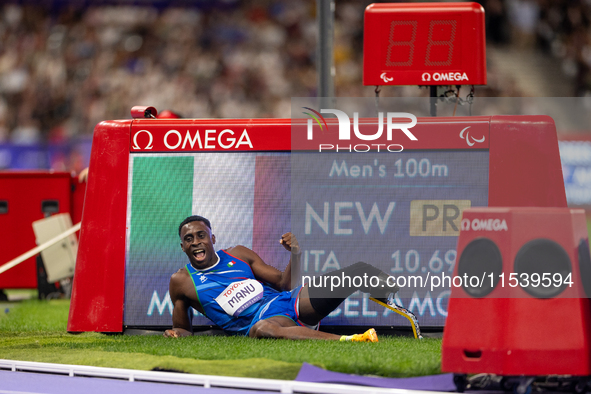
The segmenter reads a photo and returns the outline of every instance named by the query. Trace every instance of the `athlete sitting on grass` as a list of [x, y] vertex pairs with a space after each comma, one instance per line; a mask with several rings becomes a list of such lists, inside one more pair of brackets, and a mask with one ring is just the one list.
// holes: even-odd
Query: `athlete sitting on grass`
[[367, 263], [359, 263], [325, 275], [374, 276], [380, 278], [380, 284], [374, 288], [339, 287], [330, 293], [330, 298], [326, 297], [328, 289], [308, 286], [298, 286], [291, 290], [292, 270], [299, 275], [300, 248], [294, 235], [290, 233], [282, 235], [280, 242], [286, 250], [291, 252], [290, 262], [283, 272], [267, 264], [253, 251], [243, 246], [237, 246], [215, 252], [214, 248], [215, 240], [209, 220], [200, 216], [190, 216], [180, 224], [179, 229], [182, 250], [188, 257], [189, 263], [172, 275], [169, 286], [169, 292], [173, 306], [173, 328], [165, 331], [164, 337], [176, 337], [192, 335], [190, 306], [202, 313], [228, 333], [259, 338], [316, 339], [367, 342], [378, 342], [377, 334], [373, 328], [362, 334], [343, 336], [317, 331], [318, 323], [341, 304], [344, 299], [357, 290], [371, 292], [372, 296], [385, 303], [387, 296], [399, 289], [387, 285], [388, 275]]

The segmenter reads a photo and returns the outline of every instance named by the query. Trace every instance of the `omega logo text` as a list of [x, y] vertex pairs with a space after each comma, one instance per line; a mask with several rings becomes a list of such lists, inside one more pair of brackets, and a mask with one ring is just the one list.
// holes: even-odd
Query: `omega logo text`
[[[187, 130], [184, 132], [172, 129], [167, 131], [162, 137], [160, 145], [157, 149], [162, 149], [162, 145], [168, 150], [194, 150], [235, 149], [242, 147], [247, 147], [253, 150], [253, 145], [248, 133], [245, 128], [241, 133], [235, 133], [233, 130], [225, 129], [219, 132], [214, 129], [201, 131], [197, 130], [193, 131]], [[153, 133], [147, 130], [139, 130], [133, 136], [132, 150], [152, 150], [154, 147], [154, 138]], [[148, 138], [143, 136], [144, 133], [148, 135]], [[156, 138], [160, 138], [157, 133]]]
[[461, 227], [462, 231], [466, 231], [470, 230], [477, 231], [508, 231], [508, 227], [505, 219], [494, 219], [490, 218], [488, 219], [473, 219], [471, 222], [470, 219], [463, 219], [461, 223]]
[[440, 73], [436, 72], [432, 74], [427, 72], [426, 72], [421, 75], [422, 81], [428, 82], [432, 80], [435, 81], [470, 81], [466, 73], [454, 72]]

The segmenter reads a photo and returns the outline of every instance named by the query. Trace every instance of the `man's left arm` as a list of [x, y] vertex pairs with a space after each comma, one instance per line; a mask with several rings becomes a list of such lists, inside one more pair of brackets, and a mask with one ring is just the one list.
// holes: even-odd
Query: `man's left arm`
[[292, 287], [292, 278], [300, 278], [300, 262], [301, 250], [298, 243], [297, 239], [294, 234], [290, 233], [283, 234], [280, 241], [281, 245], [290, 253], [290, 259], [288, 264], [283, 272], [283, 277], [287, 282], [288, 290], [290, 290], [297, 285], [298, 280], [294, 281]]
[[292, 290], [291, 279], [292, 271], [299, 273], [299, 259], [300, 251], [298, 243], [294, 235], [290, 233], [282, 234], [280, 242], [286, 250], [291, 252], [290, 260], [283, 273], [274, 267], [267, 264], [253, 251], [243, 246], [237, 246], [228, 250], [229, 253], [247, 262], [250, 266], [256, 279], [268, 283], [277, 290], [284, 291]]

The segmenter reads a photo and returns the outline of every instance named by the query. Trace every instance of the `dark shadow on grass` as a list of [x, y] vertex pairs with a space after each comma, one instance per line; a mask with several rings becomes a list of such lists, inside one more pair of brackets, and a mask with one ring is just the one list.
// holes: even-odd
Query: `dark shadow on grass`
[[179, 373], [188, 374], [187, 372], [175, 369], [169, 368], [155, 367], [150, 371], [165, 372], [170, 372]]

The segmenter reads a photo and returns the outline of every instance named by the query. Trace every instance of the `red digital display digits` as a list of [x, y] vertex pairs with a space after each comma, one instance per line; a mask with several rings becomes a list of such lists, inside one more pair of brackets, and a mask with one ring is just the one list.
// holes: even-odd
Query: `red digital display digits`
[[363, 81], [364, 85], [486, 85], [486, 66], [484, 20], [484, 10], [478, 3], [397, 3], [395, 4], [373, 4], [367, 7], [365, 13], [364, 42], [364, 64]]

